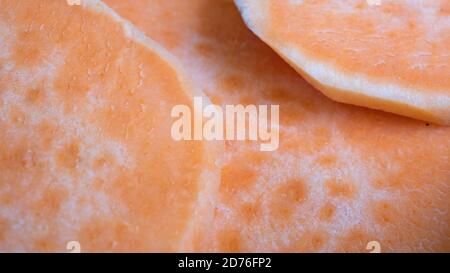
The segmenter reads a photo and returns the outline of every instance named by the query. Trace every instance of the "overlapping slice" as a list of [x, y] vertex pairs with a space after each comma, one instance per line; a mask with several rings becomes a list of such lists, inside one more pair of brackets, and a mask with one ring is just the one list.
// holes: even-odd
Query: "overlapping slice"
[[210, 224], [215, 236], [206, 238], [210, 245], [196, 244], [197, 251], [348, 251], [366, 252], [366, 243], [375, 240], [380, 242], [382, 251], [450, 251], [449, 235], [450, 143], [450, 129], [431, 125], [390, 114], [336, 103], [326, 98], [308, 84], [278, 56], [247, 29], [231, 0], [141, 0], [137, 1], [107, 0], [108, 4], [178, 56], [189, 70], [198, 85], [218, 104], [280, 104], [280, 147], [275, 153], [260, 152], [256, 142], [227, 142], [223, 163], [219, 201], [216, 206], [214, 223]]
[[206, 234], [202, 223], [212, 212], [208, 203], [215, 195], [218, 180], [213, 171], [217, 144], [210, 142], [177, 142], [171, 139], [171, 108], [177, 104], [191, 105], [195, 94], [171, 55], [136, 30], [99, 1], [83, 0], [81, 6], [70, 6], [63, 0], [30, 1], [26, 0], [0, 0], [0, 251], [65, 251], [68, 241], [79, 241], [82, 251], [190, 251], [193, 239], [199, 234]]
[[319, 1], [299, 0], [235, 0], [247, 24], [254, 32], [274, 49], [313, 85], [329, 97], [337, 101], [378, 109], [439, 124], [450, 125], [450, 3], [446, 0], [417, 1], [413, 0], [398, 1], [394, 0], [369, 1], [363, 0], [327, 0]]

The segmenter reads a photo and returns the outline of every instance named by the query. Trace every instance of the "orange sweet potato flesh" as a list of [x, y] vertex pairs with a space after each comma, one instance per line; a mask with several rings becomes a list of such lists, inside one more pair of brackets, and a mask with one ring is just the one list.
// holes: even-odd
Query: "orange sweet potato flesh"
[[450, 22], [449, 18], [450, 4], [449, 0], [434, 0], [424, 1], [406, 0], [402, 1], [390, 0], [372, 1], [358, 0], [235, 0], [248, 26], [260, 37], [278, 52], [301, 74], [324, 94], [337, 101], [378, 109], [439, 124], [450, 125]]
[[[287, 0], [270, 1], [270, 15], [273, 22], [270, 32], [279, 39], [296, 42], [306, 47], [320, 58], [337, 58], [336, 62], [346, 70], [370, 75], [380, 78], [384, 78], [407, 85], [421, 87], [430, 92], [449, 91], [450, 85], [449, 47], [450, 39], [450, 25], [446, 21], [450, 13], [450, 3], [445, 0], [432, 0], [419, 3], [413, 0], [400, 1], [384, 0], [378, 5], [371, 5], [367, 0], [349, 1], [305, 1], [304, 5], [288, 4]], [[291, 27], [287, 28], [290, 23]]]
[[170, 113], [172, 106], [178, 104], [191, 105], [194, 92], [177, 64], [169, 54], [115, 15], [104, 4], [93, 1], [83, 1], [83, 6], [68, 6], [66, 1], [54, 0], [38, 1], [16, 0], [0, 0], [0, 251], [64, 252], [68, 241], [79, 241], [83, 251], [190, 251], [193, 239], [201, 230], [200, 217], [207, 219], [209, 207], [202, 207], [214, 194], [213, 158], [211, 154], [216, 144], [203, 142], [174, 142], [170, 135], [171, 118]]
[[260, 152], [256, 142], [228, 142], [222, 159], [221, 180], [219, 199], [215, 207], [215, 219], [210, 225], [214, 235], [207, 240], [210, 244], [196, 243], [196, 251], [252, 252], [262, 251], [293, 252], [305, 251], [314, 252], [367, 252], [366, 245], [369, 241], [379, 241], [383, 252], [418, 251], [450, 251], [450, 200], [450, 128], [432, 125], [395, 115], [337, 103], [328, 99], [310, 85], [245, 26], [238, 11], [231, 0], [138, 0], [134, 1], [106, 0], [107, 4], [177, 56], [189, 71], [198, 86], [217, 104], [280, 104], [280, 148], [273, 153]]

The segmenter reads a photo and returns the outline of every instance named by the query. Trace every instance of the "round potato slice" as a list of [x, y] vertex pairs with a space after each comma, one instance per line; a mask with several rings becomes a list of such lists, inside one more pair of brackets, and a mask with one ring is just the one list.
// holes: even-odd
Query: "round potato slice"
[[232, 0], [106, 0], [107, 4], [136, 25], [148, 35], [165, 46], [180, 59], [197, 83], [214, 103], [222, 105], [251, 104], [280, 105], [280, 147], [275, 152], [260, 152], [258, 142], [227, 141], [222, 161], [220, 190], [213, 223], [207, 225], [212, 232], [202, 237], [203, 243], [196, 243], [197, 251], [239, 252], [370, 252], [366, 248], [369, 242], [378, 241], [382, 252], [449, 251], [450, 199], [450, 128], [440, 127], [395, 115], [334, 102], [324, 96], [310, 85], [265, 44], [248, 30]]
[[400, 1], [390, 0], [367, 1], [363, 0], [327, 0], [321, 1], [299, 0], [235, 0], [247, 24], [257, 35], [274, 49], [303, 76], [313, 85], [327, 96], [336, 101], [377, 109], [439, 124], [450, 125], [450, 2], [446, 0], [417, 1], [413, 0]]
[[100, 1], [84, 0], [79, 5], [62, 0], [33, 1], [23, 0], [0, 0], [0, 251], [48, 251], [65, 252], [67, 248], [84, 251], [191, 251], [193, 237], [202, 232], [203, 222], [212, 215], [210, 200], [215, 196], [218, 180], [214, 173], [214, 165], [217, 143], [200, 141], [194, 142], [172, 140], [171, 133], [172, 122], [171, 110], [174, 105], [192, 105], [194, 95], [202, 95], [193, 91], [175, 59], [153, 41], [145, 37]]

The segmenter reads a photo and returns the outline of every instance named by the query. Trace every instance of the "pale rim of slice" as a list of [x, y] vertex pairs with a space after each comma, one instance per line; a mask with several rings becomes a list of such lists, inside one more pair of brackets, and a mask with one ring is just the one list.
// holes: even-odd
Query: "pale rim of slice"
[[[208, 228], [210, 219], [213, 217], [213, 210], [216, 200], [216, 196], [219, 189], [220, 179], [216, 165], [217, 163], [215, 156], [221, 153], [224, 148], [222, 143], [209, 141], [205, 141], [203, 152], [204, 162], [204, 168], [199, 175], [200, 183], [200, 189], [197, 199], [197, 205], [187, 226], [179, 246], [179, 250], [183, 252], [194, 252], [196, 248], [192, 241], [197, 237], [202, 237], [209, 233]], [[130, 22], [122, 17], [115, 11], [100, 0], [81, 0], [82, 6], [99, 13], [106, 13], [112, 16], [117, 22], [123, 26], [125, 35], [160, 55], [170, 66], [174, 67], [177, 72], [177, 76], [179, 81], [193, 101], [194, 97], [202, 97], [205, 104], [211, 104], [210, 100], [190, 78], [178, 59], [162, 46], [144, 34]]]
[[271, 47], [300, 74], [311, 84], [327, 96], [336, 101], [361, 106], [393, 113], [425, 121], [443, 125], [450, 125], [450, 96], [438, 94], [430, 94], [417, 89], [405, 87], [395, 83], [380, 82], [365, 75], [344, 73], [332, 64], [312, 58], [306, 52], [292, 44], [284, 44], [272, 41], [266, 35], [265, 28], [269, 14], [269, 5], [271, 0], [234, 0], [247, 26], [261, 39]]

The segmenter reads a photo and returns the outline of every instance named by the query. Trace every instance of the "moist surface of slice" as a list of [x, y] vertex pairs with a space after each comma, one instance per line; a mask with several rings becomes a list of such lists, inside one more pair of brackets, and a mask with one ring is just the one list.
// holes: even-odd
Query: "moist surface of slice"
[[417, 1], [413, 0], [398, 1], [392, 0], [371, 1], [361, 0], [326, 0], [320, 1], [300, 0], [235, 0], [247, 24], [257, 35], [274, 49], [315, 87], [336, 101], [373, 108], [439, 124], [450, 125], [450, 2], [446, 0]]
[[218, 181], [213, 172], [216, 144], [209, 142], [175, 142], [171, 136], [172, 119], [170, 115], [172, 107], [179, 104], [191, 106], [195, 93], [174, 58], [153, 41], [147, 38], [100, 1], [83, 0], [81, 6], [71, 6], [62, 0], [31, 1], [25, 0], [0, 0], [0, 251], [48, 251], [65, 252], [68, 241], [79, 241], [82, 251], [191, 251], [192, 239], [202, 230], [202, 221], [211, 215], [209, 200], [214, 197]]
[[439, 127], [395, 115], [333, 102], [312, 87], [276, 54], [248, 30], [232, 0], [139, 0], [135, 1], [107, 0], [107, 4], [178, 56], [202, 90], [209, 95], [214, 103], [222, 105], [276, 104], [280, 106], [280, 146], [276, 152], [260, 152], [256, 142], [228, 141], [222, 161], [219, 201], [215, 207], [215, 221], [208, 226], [212, 231], [212, 237], [207, 237], [207, 244], [196, 244], [199, 251], [253, 252], [284, 251], [346, 251], [367, 252], [366, 245], [369, 241], [380, 241], [382, 252], [397, 251], [450, 251], [449, 231], [450, 137], [450, 128]]

